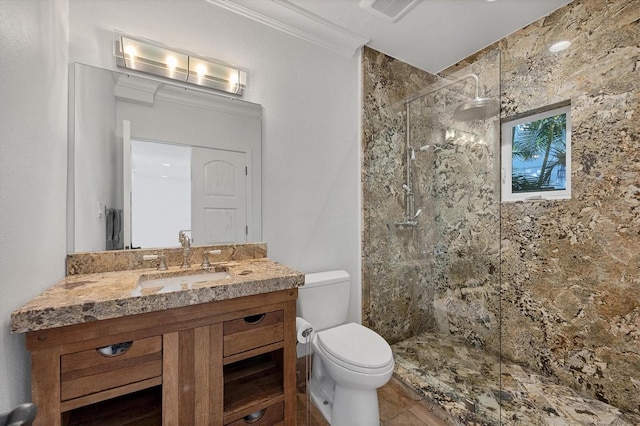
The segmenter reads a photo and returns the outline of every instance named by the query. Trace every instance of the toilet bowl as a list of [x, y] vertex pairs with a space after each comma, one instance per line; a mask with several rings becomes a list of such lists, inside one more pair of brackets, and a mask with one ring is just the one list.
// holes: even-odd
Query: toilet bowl
[[[335, 297], [323, 298], [315, 290], [321, 290], [325, 296], [331, 292], [334, 296], [345, 293], [337, 288], [349, 283], [349, 276], [343, 271], [334, 271], [329, 273], [311, 274], [306, 276], [305, 287], [300, 288], [299, 314], [313, 325], [314, 314], [320, 314], [319, 304], [331, 300], [325, 307], [330, 312], [315, 318], [324, 328], [314, 333], [311, 342], [311, 349], [314, 357], [309, 385], [311, 400], [332, 426], [379, 425], [379, 410], [377, 389], [387, 383], [393, 374], [394, 366], [393, 354], [389, 345], [383, 338], [372, 330], [357, 323], [335, 323], [337, 318], [346, 319], [346, 315], [334, 316], [336, 309], [341, 311], [344, 299]], [[309, 303], [313, 304], [313, 308], [303, 309]], [[305, 312], [311, 316], [306, 318]]]
[[394, 362], [390, 347], [384, 339], [371, 330], [356, 323], [350, 323], [320, 332], [315, 337], [312, 342], [314, 361], [310, 386], [311, 398], [331, 425], [379, 425], [379, 410], [377, 389], [387, 383], [393, 374]]

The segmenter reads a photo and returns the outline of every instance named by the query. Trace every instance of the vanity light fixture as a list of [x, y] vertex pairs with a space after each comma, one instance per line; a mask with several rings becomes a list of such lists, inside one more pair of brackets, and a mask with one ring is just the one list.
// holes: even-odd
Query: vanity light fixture
[[114, 54], [117, 66], [123, 68], [151, 74], [165, 78], [242, 96], [247, 86], [248, 72], [244, 70], [224, 62], [213, 59], [197, 56], [187, 52], [172, 48], [156, 42], [115, 32], [114, 41]]

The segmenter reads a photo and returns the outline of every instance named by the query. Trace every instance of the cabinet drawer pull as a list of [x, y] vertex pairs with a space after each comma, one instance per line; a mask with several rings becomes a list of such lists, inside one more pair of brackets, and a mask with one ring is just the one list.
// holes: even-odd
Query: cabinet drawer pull
[[96, 348], [96, 350], [100, 355], [108, 357], [114, 357], [122, 355], [126, 353], [133, 345], [133, 341], [129, 341], [127, 342], [122, 342], [114, 344], [99, 348]]
[[251, 315], [251, 316], [244, 317], [244, 321], [248, 324], [254, 325], [259, 323], [264, 319], [266, 314], [262, 313], [264, 314]]
[[263, 417], [267, 410], [266, 411], [266, 408], [253, 413], [252, 413], [248, 415], [243, 418], [244, 422], [248, 424], [254, 423], [258, 421]]

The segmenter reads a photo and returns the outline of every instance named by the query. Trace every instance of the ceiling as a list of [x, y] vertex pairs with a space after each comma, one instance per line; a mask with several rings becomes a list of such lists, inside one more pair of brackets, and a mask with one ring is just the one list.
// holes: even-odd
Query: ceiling
[[[569, 3], [570, 0], [334, 0], [205, 0], [210, 3], [235, 12], [294, 36], [347, 56], [353, 56], [359, 48], [365, 45], [431, 73], [435, 74], [452, 65], [481, 49]], [[375, 2], [377, 8], [410, 5], [406, 12], [394, 20], [375, 10], [362, 6]]]

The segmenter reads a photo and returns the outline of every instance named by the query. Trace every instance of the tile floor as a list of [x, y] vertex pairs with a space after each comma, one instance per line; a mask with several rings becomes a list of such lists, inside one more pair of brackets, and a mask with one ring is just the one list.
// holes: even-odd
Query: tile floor
[[[464, 342], [428, 333], [392, 345], [396, 363], [395, 374], [390, 382], [378, 390], [381, 426], [438, 426], [457, 425], [491, 426], [495, 425], [518, 426], [640, 426], [640, 416], [625, 412], [595, 399], [582, 396], [569, 387], [559, 385], [547, 378], [509, 362], [500, 363], [498, 359], [476, 348], [467, 346]], [[312, 404], [308, 413], [304, 389], [300, 388], [298, 395], [298, 408], [297, 425], [328, 426], [321, 414]], [[502, 390], [499, 386], [502, 377]]]
[[433, 334], [426, 333], [392, 345], [396, 364], [395, 373], [399, 379], [427, 399], [435, 402], [450, 415], [449, 424], [477, 425], [538, 426], [609, 425], [613, 426], [640, 425], [640, 415], [622, 412], [617, 408], [595, 399], [583, 396], [568, 387], [558, 385], [548, 378], [509, 362], [500, 363], [499, 359], [477, 348], [467, 346], [464, 342]]
[[[420, 396], [412, 390], [407, 388], [404, 384], [394, 377], [389, 383], [378, 390], [381, 426], [446, 426], [450, 424], [438, 416], [448, 416], [436, 405], [430, 405]], [[303, 389], [298, 392], [297, 415], [297, 426], [329, 426], [321, 414], [311, 402], [309, 413], [306, 409], [307, 405], [306, 396]]]

